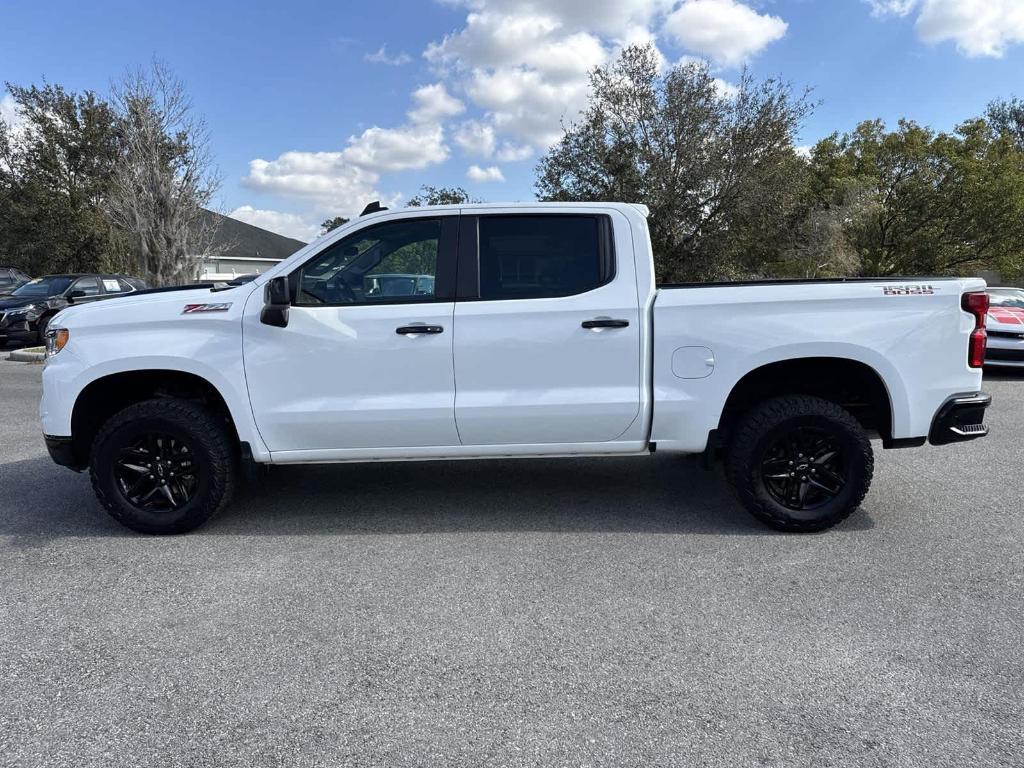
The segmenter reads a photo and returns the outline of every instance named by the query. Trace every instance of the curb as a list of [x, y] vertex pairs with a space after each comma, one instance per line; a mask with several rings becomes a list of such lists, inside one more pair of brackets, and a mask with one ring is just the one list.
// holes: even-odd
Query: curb
[[9, 353], [7, 359], [16, 362], [42, 362], [45, 358], [45, 350], [41, 347], [35, 347], [16, 350]]

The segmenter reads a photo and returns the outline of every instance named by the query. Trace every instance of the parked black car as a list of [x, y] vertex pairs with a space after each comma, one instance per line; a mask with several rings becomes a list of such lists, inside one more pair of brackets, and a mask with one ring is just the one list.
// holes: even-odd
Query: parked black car
[[147, 287], [144, 281], [137, 278], [106, 274], [79, 274], [49, 275], [32, 280], [20, 286], [9, 295], [0, 299], [0, 346], [12, 341], [33, 344], [42, 344], [49, 321], [58, 311], [73, 303], [77, 304], [124, 295]]
[[0, 297], [8, 295], [16, 289], [31, 280], [30, 276], [15, 267], [0, 265]]

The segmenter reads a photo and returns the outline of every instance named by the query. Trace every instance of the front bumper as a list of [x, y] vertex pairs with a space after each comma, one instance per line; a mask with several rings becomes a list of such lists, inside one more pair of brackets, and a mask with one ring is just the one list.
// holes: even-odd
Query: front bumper
[[38, 338], [35, 323], [23, 317], [19, 318], [11, 318], [9, 315], [0, 322], [0, 345], [12, 341], [27, 343], [35, 342]]
[[44, 440], [49, 454], [51, 458], [56, 464], [70, 468], [76, 471], [80, 471], [84, 468], [79, 465], [75, 457], [73, 447], [73, 437], [68, 437], [44, 435]]
[[929, 435], [929, 442], [933, 445], [940, 445], [971, 440], [986, 436], [990, 429], [983, 423], [985, 411], [991, 403], [991, 396], [983, 392], [957, 395], [947, 400], [940, 408], [934, 417]]

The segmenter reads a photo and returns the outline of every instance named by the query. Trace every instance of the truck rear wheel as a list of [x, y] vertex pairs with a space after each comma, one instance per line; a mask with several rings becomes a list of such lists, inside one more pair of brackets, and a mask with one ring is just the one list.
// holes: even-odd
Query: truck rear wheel
[[234, 486], [236, 458], [224, 422], [198, 403], [174, 398], [159, 398], [134, 404], [112, 416], [101, 428], [93, 441], [90, 458], [90, 475], [93, 487], [101, 503], [116, 520], [137, 531], [152, 534], [184, 533], [199, 527], [228, 503]]
[[792, 532], [812, 532], [830, 528], [849, 516], [861, 503], [869, 488], [873, 473], [873, 451], [864, 430], [849, 412], [833, 402], [810, 396], [787, 396], [771, 399], [754, 408], [741, 419], [730, 443], [726, 464], [727, 477], [747, 510], [758, 519], [777, 530]]

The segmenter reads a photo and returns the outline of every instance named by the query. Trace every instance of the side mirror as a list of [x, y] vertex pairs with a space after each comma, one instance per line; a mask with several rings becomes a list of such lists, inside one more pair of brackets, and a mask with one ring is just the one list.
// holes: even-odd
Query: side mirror
[[264, 292], [265, 302], [260, 318], [262, 323], [278, 327], [287, 327], [289, 318], [289, 309], [291, 301], [289, 282], [287, 276], [273, 278], [266, 284]]
[[72, 302], [76, 299], [81, 298], [87, 295], [84, 290], [74, 290], [69, 292], [66, 297], [69, 302]]

